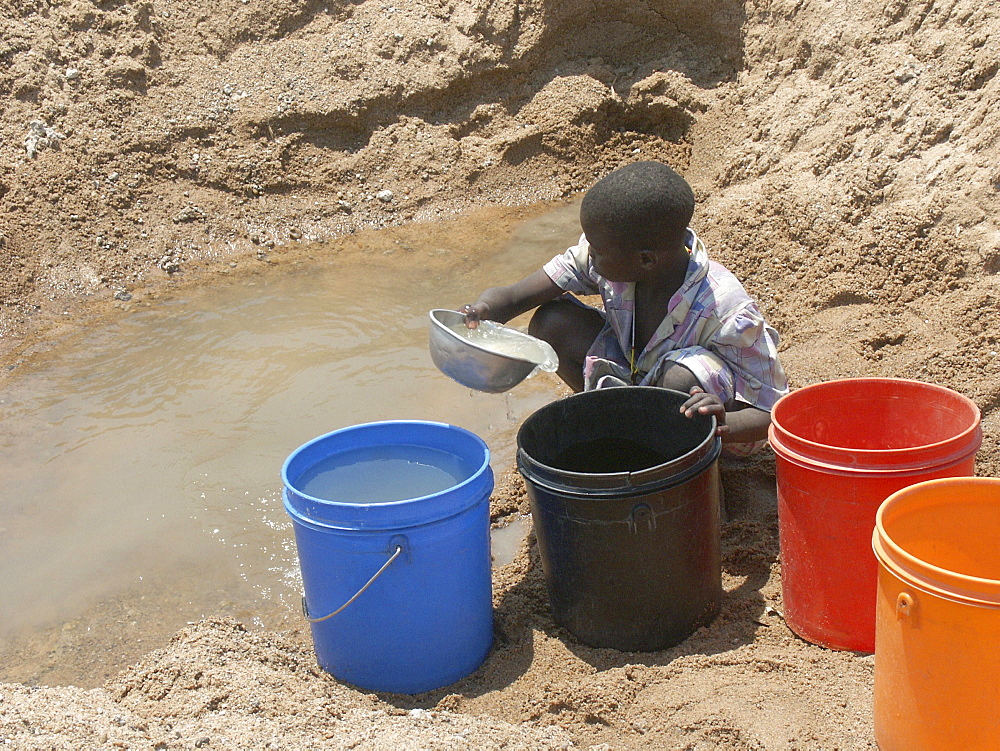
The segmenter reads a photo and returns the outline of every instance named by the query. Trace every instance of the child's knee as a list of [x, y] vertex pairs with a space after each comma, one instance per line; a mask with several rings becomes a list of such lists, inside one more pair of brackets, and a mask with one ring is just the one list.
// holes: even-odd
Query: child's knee
[[538, 307], [530, 320], [528, 330], [531, 335], [547, 341], [554, 346], [576, 344], [580, 345], [585, 353], [604, 325], [604, 320], [599, 311], [576, 303], [566, 299], [559, 298], [547, 302]]
[[680, 391], [686, 394], [690, 392], [691, 388], [701, 385], [691, 370], [678, 363], [668, 363], [663, 372], [658, 385], [664, 388]]
[[676, 359], [670, 359], [663, 364], [664, 369], [658, 378], [657, 385], [688, 393], [693, 386], [698, 386], [706, 392], [717, 396], [728, 408], [734, 397], [734, 375], [728, 365], [717, 355], [703, 348], [695, 346], [675, 351]]
[[535, 310], [530, 320], [528, 330], [531, 335], [548, 341], [556, 335], [561, 333], [566, 326], [566, 314], [562, 311], [562, 307], [568, 304], [564, 301], [556, 300], [545, 302]]

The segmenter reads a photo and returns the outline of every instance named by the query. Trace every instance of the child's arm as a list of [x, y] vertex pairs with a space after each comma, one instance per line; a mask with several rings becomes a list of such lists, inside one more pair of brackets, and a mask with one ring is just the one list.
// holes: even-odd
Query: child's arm
[[680, 411], [687, 417], [692, 417], [695, 413], [715, 415], [718, 425], [717, 432], [722, 438], [723, 442], [751, 443], [767, 439], [771, 416], [769, 412], [748, 405], [736, 410], [727, 412], [724, 405], [717, 396], [705, 392], [699, 387], [695, 386], [690, 391], [691, 397], [681, 406]]
[[561, 295], [564, 291], [555, 284], [543, 270], [539, 270], [511, 285], [490, 288], [481, 293], [477, 302], [463, 306], [457, 311], [466, 314], [466, 325], [474, 329], [480, 320], [492, 320], [502, 324], [519, 315]]

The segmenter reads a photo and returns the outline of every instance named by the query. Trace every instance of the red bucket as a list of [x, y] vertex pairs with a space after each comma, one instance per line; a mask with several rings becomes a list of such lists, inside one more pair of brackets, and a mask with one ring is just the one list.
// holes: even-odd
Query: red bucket
[[871, 547], [877, 509], [890, 494], [915, 483], [936, 478], [973, 475], [975, 455], [982, 440], [979, 409], [970, 399], [941, 386], [903, 379], [859, 378], [819, 383], [793, 391], [778, 401], [773, 410], [769, 438], [777, 457], [776, 466], [784, 616], [793, 631], [808, 641], [830, 648], [872, 653], [875, 647], [875, 610], [878, 566]]

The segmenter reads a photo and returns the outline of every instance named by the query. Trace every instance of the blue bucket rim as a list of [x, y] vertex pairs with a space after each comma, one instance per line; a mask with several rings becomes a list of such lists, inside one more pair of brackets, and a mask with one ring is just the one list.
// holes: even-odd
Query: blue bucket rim
[[[493, 478], [490, 466], [491, 453], [489, 447], [483, 439], [469, 430], [444, 422], [423, 420], [397, 419], [362, 423], [343, 427], [313, 438], [292, 451], [282, 464], [281, 477], [284, 487], [284, 506], [295, 521], [332, 529], [388, 529], [411, 526], [447, 518], [462, 511], [481, 499], [479, 485], [485, 485], [487, 498], [492, 488]], [[304, 493], [289, 478], [289, 468], [297, 457], [317, 444], [354, 433], [392, 430], [401, 427], [437, 430], [453, 435], [459, 435], [481, 451], [482, 459], [465, 480], [437, 493], [375, 504], [350, 503], [319, 498]], [[309, 514], [294, 501], [299, 499], [302, 504], [325, 512], [321, 519]], [[423, 445], [410, 441], [401, 441], [394, 445]], [[425, 446], [445, 450], [435, 446]]]

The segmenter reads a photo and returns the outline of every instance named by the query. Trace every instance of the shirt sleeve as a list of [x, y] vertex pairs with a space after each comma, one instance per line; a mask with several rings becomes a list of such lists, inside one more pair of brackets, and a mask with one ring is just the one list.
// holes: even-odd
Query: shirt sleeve
[[768, 325], [755, 305], [751, 301], [722, 323], [711, 348], [732, 368], [734, 378], [733, 389], [735, 398], [758, 408], [770, 411], [777, 400], [788, 392], [787, 380], [778, 357], [778, 333]]
[[598, 294], [600, 290], [590, 261], [589, 244], [582, 234], [577, 245], [571, 247], [561, 254], [556, 256], [543, 266], [543, 270], [556, 285], [566, 291], [584, 295]]

